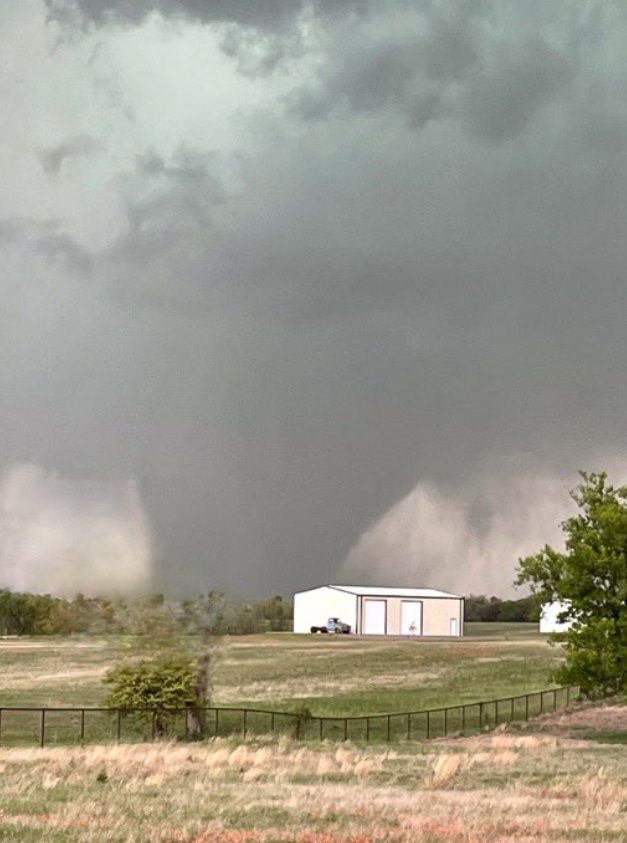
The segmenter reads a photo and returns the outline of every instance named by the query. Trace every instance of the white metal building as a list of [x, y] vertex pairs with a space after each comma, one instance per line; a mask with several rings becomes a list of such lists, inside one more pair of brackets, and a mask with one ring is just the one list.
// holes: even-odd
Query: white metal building
[[541, 609], [539, 628], [539, 633], [556, 633], [563, 632], [569, 629], [573, 621], [569, 619], [561, 622], [559, 619], [563, 612], [568, 612], [570, 604], [561, 602], [545, 603]]
[[399, 588], [341, 585], [328, 585], [296, 593], [294, 597], [294, 633], [310, 633], [311, 628], [325, 625], [329, 618], [335, 617], [350, 625], [352, 633], [374, 635], [431, 636], [459, 637], [463, 635], [464, 607], [463, 597], [432, 588]]

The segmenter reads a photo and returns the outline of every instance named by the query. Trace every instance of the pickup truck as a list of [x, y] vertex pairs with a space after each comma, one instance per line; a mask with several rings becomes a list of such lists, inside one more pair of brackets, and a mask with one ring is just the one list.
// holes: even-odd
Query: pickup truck
[[351, 626], [342, 622], [340, 618], [332, 618], [334, 617], [328, 619], [326, 626], [313, 626], [309, 629], [311, 633], [333, 633], [350, 634], [351, 630]]

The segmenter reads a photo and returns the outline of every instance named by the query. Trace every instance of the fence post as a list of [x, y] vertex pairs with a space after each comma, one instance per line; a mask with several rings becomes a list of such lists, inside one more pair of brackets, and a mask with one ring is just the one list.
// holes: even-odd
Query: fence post
[[391, 715], [387, 715], [387, 742], [390, 742], [391, 738]]
[[544, 711], [544, 692], [540, 692], [540, 713], [542, 714]]
[[479, 705], [479, 728], [483, 728], [483, 716], [484, 704], [482, 701]]
[[567, 691], [566, 698], [566, 707], [568, 708], [570, 705], [570, 692], [571, 688], [569, 685], [566, 690]]
[[80, 743], [82, 747], [84, 745], [85, 733], [85, 709], [83, 708], [80, 715]]
[[370, 717], [366, 717], [366, 741], [370, 741]]
[[219, 725], [219, 709], [217, 708], [213, 711], [215, 711], [214, 724], [214, 737], [218, 737]]
[[247, 709], [243, 709], [243, 738], [246, 739], [247, 735]]
[[410, 741], [411, 739], [411, 713], [409, 713], [407, 719], [407, 740]]
[[297, 740], [299, 740], [301, 736], [300, 732], [301, 728], [301, 720], [299, 716], [296, 716], [296, 725], [295, 736]]
[[319, 720], [319, 738], [321, 742], [323, 739], [323, 724], [324, 722], [322, 717], [320, 717]]
[[151, 736], [153, 742], [156, 738], [157, 726], [157, 712], [153, 709], [152, 713]]
[[462, 705], [462, 731], [465, 731], [466, 727], [466, 705]]
[[529, 717], [529, 695], [528, 693], [525, 697], [525, 720], [528, 721]]
[[121, 727], [122, 713], [120, 709], [117, 709], [116, 716], [116, 741], [119, 743], [121, 739]]
[[426, 738], [429, 739], [430, 737], [430, 711], [426, 711]]
[[448, 713], [449, 709], [445, 707], [444, 712], [444, 736], [446, 737], [448, 734]]
[[348, 739], [348, 719], [346, 716], [344, 719], [344, 723], [343, 740], [346, 742]]
[[45, 716], [46, 710], [42, 708], [41, 710], [40, 731], [40, 747], [43, 748], [45, 744]]
[[557, 708], [557, 689], [553, 689], [553, 711], [555, 712]]
[[513, 696], [511, 700], [510, 715], [510, 722], [514, 722], [514, 700]]

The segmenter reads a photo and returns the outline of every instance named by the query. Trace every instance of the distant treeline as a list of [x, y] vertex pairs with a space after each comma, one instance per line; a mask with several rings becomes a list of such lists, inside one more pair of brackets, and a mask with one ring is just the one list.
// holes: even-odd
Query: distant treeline
[[[202, 630], [218, 635], [239, 635], [292, 630], [293, 611], [291, 602], [278, 595], [265, 600], [253, 602], [230, 601], [219, 591], [209, 591], [188, 599], [168, 600], [162, 593], [135, 599], [115, 598], [92, 598], [79, 594], [70, 599], [44, 595], [15, 592], [0, 588], [0, 635], [38, 635], [107, 634], [150, 635], [154, 628], [169, 628], [182, 634], [193, 634]], [[539, 607], [535, 598], [531, 596], [516, 600], [503, 600], [493, 597], [471, 595], [465, 599], [465, 620], [473, 622], [538, 622]]]
[[471, 595], [465, 598], [465, 620], [471, 622], [539, 622], [540, 608], [537, 598], [532, 595], [527, 597], [515, 600], [503, 600], [493, 596], [492, 597]]
[[14, 592], [7, 589], [0, 589], [0, 635], [66, 635], [80, 633], [150, 635], [153, 629], [167, 627], [184, 634], [191, 634], [203, 630], [217, 635], [228, 634], [240, 635], [274, 631], [292, 631], [292, 604], [279, 595], [257, 602], [229, 602], [221, 592], [209, 591], [190, 599], [168, 600], [161, 594], [135, 599], [113, 598], [92, 598], [79, 594], [71, 599], [42, 595]]

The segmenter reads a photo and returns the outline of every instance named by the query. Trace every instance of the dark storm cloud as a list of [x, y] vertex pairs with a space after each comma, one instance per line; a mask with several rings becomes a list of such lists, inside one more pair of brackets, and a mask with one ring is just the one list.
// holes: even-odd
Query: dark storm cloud
[[84, 277], [90, 273], [93, 265], [93, 258], [89, 251], [81, 246], [71, 237], [63, 233], [48, 233], [36, 238], [33, 244], [38, 253], [53, 262], [61, 260], [69, 270]]
[[114, 278], [110, 285], [117, 299], [136, 305], [164, 306], [184, 311], [191, 306], [204, 312], [211, 302], [209, 293], [215, 281], [206, 260], [215, 237], [213, 233], [215, 212], [227, 201], [226, 191], [214, 171], [218, 165], [213, 155], [182, 147], [173, 153], [169, 162], [151, 150], [138, 156], [134, 172], [123, 177], [125, 226], [104, 256], [112, 270]]
[[[136, 25], [142, 23], [149, 14], [156, 11], [165, 16], [178, 16], [203, 23], [220, 22], [231, 22], [263, 29], [277, 29], [301, 14], [303, 10], [310, 7], [320, 16], [349, 12], [363, 13], [378, 4], [373, 0], [44, 0], [52, 18], [64, 21], [76, 16], [80, 19], [101, 25], [111, 23]], [[470, 0], [469, 5], [476, 5], [475, 0]]]
[[46, 0], [51, 18], [66, 22], [73, 18], [98, 25], [113, 24], [140, 25], [150, 13], [158, 12], [165, 16], [176, 16], [203, 23], [223, 22], [233, 22], [266, 30], [279, 28], [301, 12], [304, 3], [300, 0], [211, 0]]
[[86, 277], [90, 272], [93, 265], [93, 257], [89, 250], [80, 245], [75, 239], [63, 231], [63, 226], [61, 222], [53, 219], [45, 222], [29, 219], [7, 219], [0, 221], [0, 246], [8, 247], [21, 246], [31, 250], [35, 254], [39, 254], [48, 261], [53, 263], [61, 261], [64, 267], [82, 277]]
[[349, 33], [340, 28], [316, 84], [306, 83], [286, 96], [290, 112], [305, 119], [323, 119], [336, 109], [366, 112], [382, 111], [402, 116], [411, 128], [421, 129], [431, 120], [440, 118], [461, 119], [473, 133], [489, 141], [498, 142], [514, 137], [526, 129], [539, 109], [552, 101], [560, 89], [572, 80], [574, 72], [570, 57], [551, 45], [538, 34], [531, 37], [523, 33], [513, 42], [510, 35], [490, 26], [481, 4], [427, 4], [397, 11], [405, 27], [385, 27], [385, 14], [364, 21], [361, 30], [352, 23]]
[[[158, 507], [167, 522], [168, 548], [194, 557], [209, 523], [214, 557], [234, 560], [221, 574], [231, 583], [271, 570], [276, 584], [329, 579], [356, 535], [422, 477], [432, 478], [444, 489], [468, 489], [484, 458], [530, 450], [530, 462], [574, 472], [590, 449], [611, 448], [620, 428], [620, 414], [596, 412], [605, 395], [617, 398], [625, 384], [615, 364], [624, 346], [621, 314], [627, 302], [621, 267], [627, 256], [620, 230], [627, 171], [624, 162], [593, 153], [584, 137], [569, 137], [571, 123], [548, 148], [542, 122], [531, 148], [521, 146], [495, 161], [491, 146], [466, 148], [463, 132], [452, 136], [443, 125], [425, 148], [388, 134], [379, 150], [359, 141], [359, 129], [335, 128], [331, 147], [324, 129], [297, 144], [271, 136], [248, 163], [246, 196], [211, 208], [197, 236], [194, 213], [168, 238], [155, 238], [147, 267], [133, 259], [134, 234], [119, 243], [118, 261], [129, 260], [128, 282], [161, 292], [170, 313], [192, 293], [197, 304], [191, 320], [216, 311], [221, 323], [208, 330], [205, 351], [198, 360], [201, 384], [213, 367], [222, 373], [210, 392], [220, 420], [207, 421], [207, 410], [189, 382], [177, 404], [196, 417], [175, 452], [182, 465], [203, 451], [206, 434], [220, 426], [220, 469], [211, 458], [195, 459], [193, 470], [176, 474], [177, 500]], [[212, 504], [200, 521], [189, 504], [213, 485], [216, 470], [220, 479]], [[167, 179], [158, 206], [176, 203], [181, 184]], [[177, 166], [148, 159], [140, 166], [147, 178]], [[189, 373], [189, 364], [173, 349], [175, 370]], [[510, 563], [492, 581], [507, 585], [512, 576]], [[614, 175], [610, 185], [602, 174], [609, 165]]]
[[38, 156], [44, 170], [48, 174], [58, 174], [66, 160], [79, 156], [88, 156], [93, 154], [101, 149], [101, 144], [92, 138], [85, 136], [77, 136], [68, 139], [53, 147], [39, 151]]
[[492, 67], [487, 68], [470, 84], [462, 97], [461, 112], [472, 130], [480, 136], [495, 142], [514, 137], [526, 129], [538, 109], [554, 100], [561, 87], [572, 80], [573, 70], [567, 59], [541, 40], [534, 40], [500, 57]]
[[223, 193], [217, 181], [210, 172], [210, 157], [181, 147], [174, 155], [172, 162], [167, 165], [162, 157], [153, 152], [143, 154], [137, 158], [137, 189], [128, 195], [128, 232], [122, 249], [137, 250], [136, 259], [145, 259], [148, 252], [164, 250], [169, 237], [175, 237], [181, 233], [190, 234], [193, 228], [202, 230], [210, 224], [212, 207], [224, 201]]
[[[521, 529], [533, 531], [533, 500], [544, 500], [528, 476], [572, 477], [578, 467], [603, 467], [623, 448], [627, 377], [624, 373], [627, 242], [623, 232], [627, 206], [625, 19], [617, 5], [546, 2], [323, 4], [303, 41], [302, 65], [270, 60], [268, 33], [278, 33], [302, 5], [301, 4], [65, 3], [99, 26], [115, 19], [151, 36], [143, 23], [150, 9], [202, 22], [239, 25], [233, 58], [261, 46], [259, 70], [288, 75], [236, 123], [237, 148], [215, 153], [214, 129], [199, 141], [198, 125], [212, 107], [187, 75], [174, 89], [190, 106], [177, 112], [181, 133], [162, 135], [163, 112], [152, 127], [137, 107], [137, 139], [123, 166], [115, 156], [103, 184], [115, 186], [114, 221], [91, 254], [68, 226], [12, 221], [0, 225], [4, 282], [0, 312], [1, 388], [11, 399], [2, 409], [1, 463], [32, 462], [58, 468], [62, 476], [139, 476], [155, 534], [160, 585], [174, 589], [221, 587], [264, 594], [336, 579], [339, 564], [363, 531], [420, 483], [421, 512], [472, 512], [453, 545], [457, 557], [470, 535], [476, 557], [481, 555], [481, 523], [496, 524], [491, 534], [509, 540], [510, 512], [525, 511]], [[418, 543], [411, 546], [426, 562], [412, 565], [413, 582], [444, 565], [436, 548]], [[527, 484], [494, 519], [489, 512], [524, 473]], [[509, 585], [514, 560], [506, 558], [489, 582]], [[375, 572], [390, 582], [401, 576], [398, 552], [392, 572], [378, 559]], [[65, 167], [58, 163], [59, 179], [42, 178], [47, 190], [62, 190]], [[448, 516], [432, 534], [445, 545], [451, 529]], [[80, 207], [87, 218], [99, 198], [87, 194]], [[132, 71], [147, 75], [139, 48]]]

